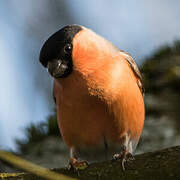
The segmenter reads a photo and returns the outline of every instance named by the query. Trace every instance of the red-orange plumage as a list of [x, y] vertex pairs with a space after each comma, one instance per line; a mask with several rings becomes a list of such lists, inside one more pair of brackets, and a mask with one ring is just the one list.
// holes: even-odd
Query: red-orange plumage
[[83, 30], [77, 33], [73, 40], [73, 52], [72, 56], [73, 62], [73, 71], [68, 77], [56, 79], [54, 81], [54, 94], [56, 98], [57, 109], [59, 126], [61, 130], [61, 133], [68, 147], [74, 151], [84, 149], [88, 150], [93, 149], [104, 148], [104, 143], [108, 144], [109, 148], [115, 148], [115, 152], [112, 149], [112, 154], [116, 152], [118, 148], [121, 152], [121, 148], [124, 144], [128, 151], [132, 153], [135, 148], [141, 134], [144, 122], [144, 104], [141, 79], [139, 72], [136, 65], [131, 63], [132, 59], [128, 54], [119, 50], [110, 43], [90, 30], [83, 27]]

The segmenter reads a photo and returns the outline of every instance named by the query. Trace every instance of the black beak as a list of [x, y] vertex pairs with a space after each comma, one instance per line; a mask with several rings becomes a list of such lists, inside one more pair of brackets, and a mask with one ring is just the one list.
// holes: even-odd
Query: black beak
[[67, 64], [64, 64], [62, 60], [58, 59], [54, 59], [54, 60], [48, 62], [48, 65], [47, 65], [49, 73], [54, 77], [57, 78], [63, 77], [65, 73], [68, 68]]

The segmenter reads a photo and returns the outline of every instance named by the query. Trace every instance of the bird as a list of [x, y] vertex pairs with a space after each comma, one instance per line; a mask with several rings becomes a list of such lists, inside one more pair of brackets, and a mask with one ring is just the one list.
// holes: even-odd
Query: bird
[[125, 169], [124, 164], [134, 153], [142, 132], [144, 124], [145, 113], [144, 100], [144, 89], [141, 74], [136, 63], [130, 54], [118, 48], [110, 42], [90, 29], [80, 25], [74, 24], [65, 26], [50, 36], [44, 43], [40, 51], [39, 59], [42, 65], [47, 68], [50, 75], [54, 78], [53, 93], [56, 105], [58, 124], [62, 137], [70, 153], [69, 166], [77, 169], [83, 167], [88, 166], [88, 163], [107, 160], [121, 160], [123, 169]]

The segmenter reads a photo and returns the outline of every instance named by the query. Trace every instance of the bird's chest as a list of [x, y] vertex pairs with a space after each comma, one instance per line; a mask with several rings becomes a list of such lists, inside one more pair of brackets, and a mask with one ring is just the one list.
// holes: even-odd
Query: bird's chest
[[104, 145], [104, 137], [107, 136], [107, 132], [109, 132], [109, 129], [113, 128], [112, 117], [109, 113], [107, 107], [103, 101], [102, 101], [97, 97], [88, 95], [80, 96], [77, 93], [77, 96], [69, 97], [65, 95], [62, 97], [61, 102], [59, 105], [58, 118], [60, 129], [65, 142], [70, 147], [80, 147], [93, 146], [97, 145], [99, 146]]

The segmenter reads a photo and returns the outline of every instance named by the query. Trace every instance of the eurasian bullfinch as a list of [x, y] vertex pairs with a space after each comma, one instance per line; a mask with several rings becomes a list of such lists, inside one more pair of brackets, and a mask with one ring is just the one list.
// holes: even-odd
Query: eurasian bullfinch
[[53, 92], [56, 103], [58, 123], [62, 137], [70, 151], [70, 164], [74, 167], [84, 165], [85, 161], [80, 161], [79, 158], [90, 162], [109, 159], [122, 159], [123, 168], [127, 155], [131, 155], [134, 151], [138, 142], [143, 128], [145, 112], [144, 105], [144, 90], [141, 75], [135, 62], [129, 54], [117, 48], [108, 41], [91, 30], [79, 25], [69, 25], [64, 27], [52, 35], [44, 44], [40, 53], [40, 61], [44, 67], [47, 67], [49, 72], [54, 78], [54, 88]]

